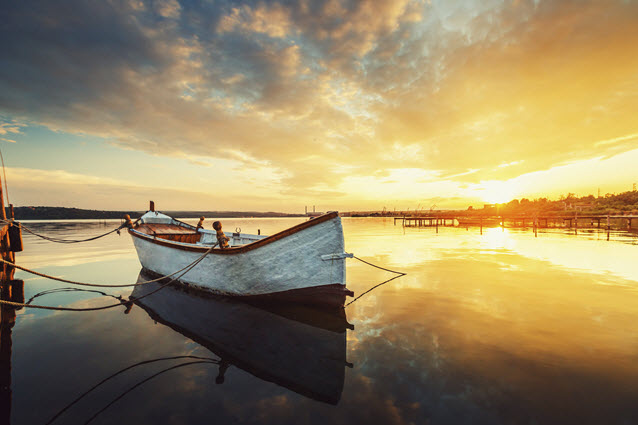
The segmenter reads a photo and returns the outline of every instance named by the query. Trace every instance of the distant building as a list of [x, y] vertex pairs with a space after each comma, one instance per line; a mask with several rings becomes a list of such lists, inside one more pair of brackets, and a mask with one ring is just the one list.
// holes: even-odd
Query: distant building
[[317, 217], [324, 214], [322, 213], [324, 212], [316, 212], [315, 207], [313, 204], [313, 211], [311, 212], [308, 211], [308, 207], [306, 205], [305, 210], [305, 215], [309, 217]]
[[590, 210], [596, 207], [596, 205], [591, 203], [587, 203], [581, 202], [583, 203], [576, 203], [572, 204], [574, 210], [578, 211], [589, 210]]

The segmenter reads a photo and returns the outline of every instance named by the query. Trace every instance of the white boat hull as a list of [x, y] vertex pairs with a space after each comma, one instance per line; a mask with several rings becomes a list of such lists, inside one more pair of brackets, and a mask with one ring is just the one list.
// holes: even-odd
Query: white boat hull
[[[203, 258], [201, 262], [184, 274], [179, 273], [175, 276], [182, 282], [204, 290], [219, 294], [238, 296], [252, 296], [273, 294], [305, 289], [339, 285], [345, 291], [345, 258], [343, 233], [340, 218], [335, 216], [317, 220], [317, 224], [304, 222], [303, 228], [283, 236], [267, 238], [254, 243], [258, 247], [250, 249], [252, 244], [248, 244], [238, 248], [221, 249], [217, 248]], [[140, 262], [143, 268], [158, 275], [169, 275], [191, 264], [200, 258], [211, 246], [167, 241], [151, 235], [144, 234], [130, 230]]]

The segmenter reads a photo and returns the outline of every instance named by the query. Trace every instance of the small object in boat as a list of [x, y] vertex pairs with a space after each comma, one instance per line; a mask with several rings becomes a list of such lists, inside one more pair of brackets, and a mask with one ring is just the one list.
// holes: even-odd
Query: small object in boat
[[205, 217], [203, 216], [201, 216], [199, 222], [197, 223], [196, 230], [203, 229], [204, 227], [203, 223], [205, 219]]
[[124, 218], [125, 224], [124, 222], [124, 227], [131, 228], [133, 228], [133, 224], [131, 220], [130, 215], [126, 214], [125, 214], [123, 218]]
[[222, 230], [222, 225], [220, 221], [216, 221], [213, 223], [213, 227], [216, 231], [217, 240], [219, 244], [220, 248], [225, 249], [223, 248], [228, 248], [228, 243], [229, 239], [224, 233]]

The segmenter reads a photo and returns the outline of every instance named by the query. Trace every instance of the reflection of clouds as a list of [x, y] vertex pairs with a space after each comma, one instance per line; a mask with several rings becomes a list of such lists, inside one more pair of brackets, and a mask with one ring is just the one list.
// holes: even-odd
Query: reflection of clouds
[[539, 238], [534, 238], [528, 234], [516, 236], [517, 242], [514, 249], [517, 254], [532, 258], [550, 262], [561, 267], [601, 275], [615, 275], [638, 283], [638, 270], [633, 263], [635, 259], [635, 246], [605, 240], [606, 235], [598, 232], [599, 240], [592, 240], [581, 233], [581, 236], [559, 234], [551, 232], [539, 234]]
[[[408, 292], [390, 302], [382, 297], [377, 311], [383, 312], [375, 324], [368, 321], [356, 322], [360, 340], [355, 351], [348, 355], [363, 375], [373, 377], [375, 395], [388, 394], [403, 404], [419, 403], [418, 417], [430, 419], [437, 423], [524, 423], [531, 418], [545, 418], [541, 423], [554, 423], [565, 414], [593, 423], [620, 408], [631, 409], [634, 380], [638, 373], [632, 361], [633, 349], [627, 344], [626, 333], [612, 331], [623, 324], [623, 319], [592, 329], [586, 311], [578, 310], [579, 302], [553, 307], [577, 312], [552, 311], [565, 321], [549, 316], [546, 305], [556, 303], [554, 296], [546, 287], [534, 300], [520, 288], [511, 294], [502, 294], [500, 285], [484, 297], [504, 300], [523, 299], [507, 308], [506, 314], [496, 316], [444, 291], [430, 293], [424, 301], [413, 302], [413, 294]], [[605, 401], [599, 400], [592, 406], [583, 406], [573, 394], [598, 394], [599, 388], [605, 388]], [[535, 274], [535, 280], [546, 275], [547, 271]], [[406, 406], [400, 410], [405, 414], [410, 411]], [[486, 286], [485, 280], [475, 285]], [[450, 283], [459, 277], [452, 275]]]
[[[224, 385], [215, 385], [216, 366], [191, 366], [170, 372], [133, 391], [105, 413], [103, 423], [201, 423], [214, 418], [217, 423], [308, 424], [315, 423], [356, 424], [418, 424], [425, 423], [494, 424], [529, 423], [558, 424], [566, 421], [584, 423], [633, 423], [638, 416], [635, 404], [638, 376], [636, 364], [635, 293], [619, 285], [627, 283], [615, 274], [599, 275], [571, 265], [570, 257], [552, 262], [537, 257], [539, 250], [546, 256], [555, 249], [591, 249], [608, 260], [636, 247], [616, 242], [583, 240], [572, 235], [521, 233], [506, 229], [506, 233], [462, 229], [440, 228], [440, 233], [395, 227], [386, 220], [344, 220], [347, 248], [359, 257], [410, 273], [366, 295], [346, 310], [356, 330], [347, 332], [347, 360], [355, 365], [347, 370], [342, 400], [336, 407], [318, 403], [230, 366]], [[162, 324], [156, 324], [136, 305], [128, 316], [121, 308], [95, 313], [56, 312], [42, 317], [26, 309], [20, 310], [13, 334], [13, 413], [16, 423], [42, 423], [83, 391], [119, 369], [141, 360], [171, 355], [210, 355], [209, 351]], [[118, 394], [161, 368], [145, 368], [116, 380], [68, 412], [67, 422], [82, 422]], [[386, 276], [385, 272], [349, 261], [348, 277], [359, 292]], [[289, 219], [227, 220], [229, 227], [285, 228]], [[86, 263], [86, 269], [68, 268], [92, 281], [91, 269], [114, 269], [104, 276], [110, 280], [129, 272], [116, 270], [112, 261]], [[110, 303], [105, 297], [73, 301], [65, 297], [60, 303], [82, 308]], [[404, 244], [420, 254], [415, 256], [391, 255], [395, 246], [401, 252]], [[74, 247], [65, 246], [49, 255], [65, 257]], [[129, 237], [123, 237], [123, 249], [131, 250]], [[25, 290], [38, 292], [41, 288], [27, 284]], [[32, 254], [47, 255], [45, 248]]]
[[[560, 423], [565, 414], [583, 423], [594, 423], [620, 417], [636, 417], [632, 401], [638, 370], [635, 366], [635, 332], [630, 324], [636, 320], [634, 293], [621, 286], [627, 283], [622, 277], [627, 269], [616, 268], [614, 259], [633, 252], [631, 245], [615, 242], [584, 240], [582, 236], [542, 233], [536, 239], [531, 231], [525, 233], [509, 229], [484, 229], [483, 236], [475, 229], [442, 228], [437, 236], [433, 232], [389, 226], [370, 220], [368, 232], [380, 236], [378, 247], [365, 236], [359, 242], [364, 251], [387, 250], [400, 245], [419, 245], [417, 251], [437, 250], [436, 260], [426, 258], [417, 266], [409, 256], [403, 265], [400, 256], [393, 257], [393, 267], [407, 272], [414, 285], [393, 284], [379, 288], [347, 308], [355, 330], [347, 359], [375, 386], [372, 398], [387, 395], [401, 402], [400, 413], [409, 418], [411, 406], [418, 406], [416, 416], [437, 423], [523, 423], [533, 420], [543, 423]], [[349, 266], [349, 279], [354, 275], [358, 281], [371, 281], [379, 271]], [[584, 267], [579, 264], [581, 250], [591, 250], [600, 260]], [[345, 221], [347, 240], [359, 239], [359, 223]], [[598, 401], [584, 407], [575, 394]], [[600, 262], [613, 274], [600, 275]], [[605, 400], [597, 398], [601, 390]]]
[[[438, 234], [434, 234], [434, 228], [419, 229], [409, 228], [403, 229], [400, 224], [387, 226], [387, 222], [382, 226], [376, 221], [374, 234], [370, 236], [357, 237], [355, 241], [349, 240], [347, 249], [364, 258], [368, 256], [375, 258], [375, 262], [404, 271], [414, 267], [450, 257], [473, 259], [485, 255], [503, 257], [502, 269], [517, 270], [517, 256], [549, 262], [557, 266], [572, 270], [601, 275], [613, 275], [633, 281], [638, 281], [638, 270], [633, 264], [635, 255], [633, 245], [616, 241], [606, 241], [606, 234], [598, 232], [590, 234], [580, 229], [579, 235], [567, 234], [562, 230], [539, 229], [538, 237], [534, 237], [531, 227], [525, 231], [498, 227], [483, 228], [483, 235], [479, 235], [478, 228], [474, 227], [467, 231], [463, 228], [440, 227]], [[346, 232], [351, 228], [354, 232], [364, 227], [365, 223], [343, 219]], [[406, 284], [410, 279], [409, 274], [394, 284]]]

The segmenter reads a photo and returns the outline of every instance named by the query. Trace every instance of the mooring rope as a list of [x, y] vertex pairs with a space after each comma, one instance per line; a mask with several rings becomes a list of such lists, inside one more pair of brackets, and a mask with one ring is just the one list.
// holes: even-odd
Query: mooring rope
[[347, 307], [368, 293], [377, 288], [403, 276], [406, 274], [402, 274], [393, 277], [370, 288], [355, 298], [344, 306], [344, 308]]
[[379, 266], [366, 261], [358, 257], [354, 256], [352, 257], [362, 262], [373, 267], [386, 271], [400, 275], [406, 275], [407, 273], [396, 271], [385, 268]]
[[[0, 304], [8, 305], [16, 307], [27, 307], [46, 310], [67, 311], [94, 311], [103, 310], [130, 304], [131, 300], [109, 305], [97, 307], [83, 308], [59, 307], [35, 305], [14, 302], [12, 301], [0, 300]], [[136, 298], [136, 300], [145, 298], [159, 291], [175, 281], [193, 268], [198, 264], [211, 252], [214, 247], [214, 245], [200, 257], [188, 266], [186, 266], [189, 268], [178, 276], [171, 279], [154, 290], [142, 296]]]
[[166, 360], [189, 359], [194, 359], [198, 360], [209, 361], [212, 363], [219, 364], [220, 360], [210, 357], [203, 357], [187, 355], [166, 357], [142, 361], [129, 366], [120, 370], [104, 379], [83, 393], [53, 416], [45, 425], [49, 425], [57, 419], [61, 415], [70, 408], [90, 393], [113, 378], [129, 370], [139, 366]]
[[373, 267], [386, 271], [393, 273], [398, 275], [393, 277], [370, 288], [355, 298], [344, 306], [344, 308], [347, 307], [365, 295], [373, 290], [398, 278], [406, 275], [407, 273], [397, 271], [382, 267], [371, 263], [355, 256], [352, 257], [355, 259]]
[[91, 241], [99, 239], [113, 233], [117, 232], [122, 229], [125, 225], [122, 225], [114, 229], [103, 234], [85, 239], [79, 240], [64, 239], [42, 235], [32, 230], [20, 223], [20, 227], [24, 230], [31, 234], [35, 236], [51, 242], [58, 243], [67, 243], [65, 244], [79, 243]]
[[1, 149], [0, 152], [0, 160], [1, 158], [3, 172], [4, 178], [5, 191], [6, 195], [7, 203], [8, 207], [10, 205], [8, 188], [6, 174], [4, 161]]
[[[17, 265], [9, 261], [0, 258], [0, 263], [4, 263], [18, 269], [34, 275], [53, 280], [76, 285], [94, 287], [110, 288], [131, 287], [141, 286], [168, 278], [188, 268], [192, 264], [190, 264], [179, 270], [168, 275], [165, 275], [155, 279], [139, 282], [132, 284], [116, 284], [112, 285], [104, 284], [98, 284], [76, 281], [66, 279], [50, 275], [32, 270], [22, 266]], [[216, 242], [211, 249], [217, 246]]]

